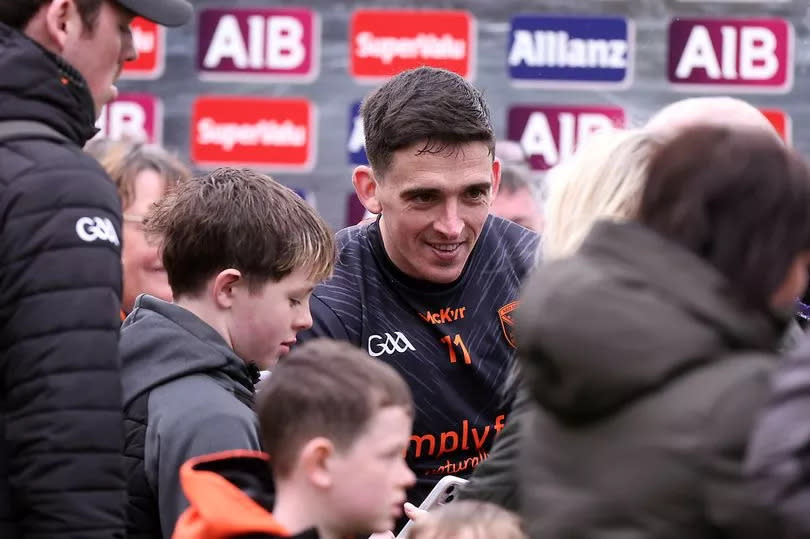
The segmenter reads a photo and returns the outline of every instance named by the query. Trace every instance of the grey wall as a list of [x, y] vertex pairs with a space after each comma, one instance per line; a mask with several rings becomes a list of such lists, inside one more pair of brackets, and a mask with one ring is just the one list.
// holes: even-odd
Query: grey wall
[[[808, 36], [810, 17], [807, 1], [742, 3], [684, 2], [672, 0], [530, 0], [418, 1], [414, 0], [359, 2], [321, 0], [308, 2], [269, 2], [262, 0], [197, 0], [195, 7], [307, 7], [318, 11], [322, 21], [320, 71], [316, 80], [309, 84], [200, 81], [195, 68], [196, 22], [168, 32], [165, 75], [156, 80], [127, 80], [119, 84], [123, 90], [149, 92], [161, 97], [164, 106], [163, 143], [185, 157], [189, 155], [189, 126], [192, 101], [196, 95], [208, 93], [271, 96], [301, 96], [316, 101], [318, 110], [317, 151], [315, 166], [311, 172], [302, 174], [268, 172], [287, 185], [311, 190], [315, 194], [318, 208], [333, 227], [345, 226], [346, 196], [352, 192], [346, 146], [349, 104], [364, 96], [372, 87], [355, 81], [350, 77], [347, 39], [350, 15], [356, 7], [431, 7], [469, 10], [477, 21], [477, 67], [474, 82], [487, 93], [499, 138], [506, 135], [506, 111], [511, 104], [535, 104], [617, 105], [625, 108], [632, 123], [641, 123], [657, 109], [671, 101], [696, 94], [674, 92], [667, 83], [666, 72], [667, 24], [674, 15], [758, 16], [767, 15], [789, 18], [793, 23], [796, 37], [795, 80], [792, 91], [784, 95], [746, 94], [742, 97], [756, 105], [781, 108], [792, 116], [794, 145], [804, 152], [810, 152], [810, 43]], [[510, 17], [518, 12], [541, 13], [613, 14], [631, 17], [635, 21], [637, 45], [633, 83], [627, 90], [602, 91], [520, 89], [512, 86], [507, 75], [506, 52]]]

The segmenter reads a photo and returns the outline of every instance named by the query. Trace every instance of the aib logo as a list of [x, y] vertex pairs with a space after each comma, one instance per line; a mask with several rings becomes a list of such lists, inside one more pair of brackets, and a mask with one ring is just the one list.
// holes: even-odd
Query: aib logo
[[567, 107], [518, 106], [510, 109], [508, 113], [507, 127], [508, 139], [518, 141], [529, 159], [532, 168], [543, 170], [551, 168], [573, 154], [579, 143], [593, 133], [605, 129], [625, 126], [625, 113], [623, 109], [615, 107], [576, 106]]
[[205, 9], [200, 12], [197, 59], [198, 69], [205, 78], [282, 78], [286, 80], [307, 82], [317, 75], [319, 48], [319, 25], [316, 13], [308, 9], [263, 8], [259, 9]]
[[687, 19], [679, 18], [670, 23], [669, 34], [668, 79], [675, 87], [691, 90], [715, 89], [725, 91], [787, 92], [792, 88], [793, 78], [794, 36], [792, 25], [787, 21], [780, 19]]
[[386, 333], [382, 335], [371, 335], [368, 340], [368, 353], [373, 357], [378, 357], [382, 355], [390, 355], [396, 353], [402, 353], [410, 350], [415, 351], [414, 347], [402, 332], [394, 332], [394, 334]]
[[102, 110], [96, 125], [100, 130], [99, 136], [105, 137], [117, 140], [125, 140], [154, 143], [159, 143], [162, 136], [162, 106], [160, 100], [151, 94], [131, 93], [133, 94], [122, 94], [114, 101], [105, 106]]

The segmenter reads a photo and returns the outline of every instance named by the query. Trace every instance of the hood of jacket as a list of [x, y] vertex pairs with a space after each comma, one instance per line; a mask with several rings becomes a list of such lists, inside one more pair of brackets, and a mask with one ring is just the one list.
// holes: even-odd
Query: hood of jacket
[[595, 226], [578, 253], [569, 258], [542, 265], [526, 284], [516, 326], [521, 364], [528, 386], [541, 405], [560, 420], [569, 423], [589, 422], [611, 414], [631, 402], [655, 390], [681, 374], [721, 357], [741, 352], [773, 353], [790, 319], [742, 307], [729, 292], [726, 280], [718, 271], [692, 253], [638, 224], [600, 222]]
[[137, 298], [132, 311], [121, 326], [120, 348], [125, 405], [144, 392], [177, 378], [191, 374], [215, 371], [223, 372], [232, 380], [237, 390], [254, 394], [254, 385], [258, 380], [258, 370], [245, 364], [216, 330], [189, 311], [174, 304], [143, 294]]
[[286, 529], [275, 519], [270, 511], [274, 501], [274, 486], [266, 453], [241, 450], [234, 450], [191, 459], [183, 465], [180, 471], [180, 480], [189, 505], [188, 509], [182, 514], [175, 528], [174, 537], [186, 539], [223, 539], [243, 535], [275, 537], [290, 537]]
[[4, 74], [0, 79], [0, 121], [17, 120], [32, 120], [46, 124], [72, 140], [80, 147], [97, 133], [95, 126], [95, 107], [85, 79], [79, 72], [60, 57], [48, 51], [22, 33], [0, 22], [0, 72]]

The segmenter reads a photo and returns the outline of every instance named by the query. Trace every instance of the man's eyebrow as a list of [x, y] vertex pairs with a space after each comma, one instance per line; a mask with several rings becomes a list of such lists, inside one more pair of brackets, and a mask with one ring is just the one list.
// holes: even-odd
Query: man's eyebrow
[[465, 191], [468, 191], [476, 189], [481, 190], [489, 190], [492, 186], [492, 181], [485, 181], [474, 184], [469, 185], [465, 187]]
[[400, 193], [400, 197], [405, 198], [410, 198], [417, 195], [435, 195], [440, 193], [439, 189], [424, 187], [415, 187], [413, 188], [405, 189]]

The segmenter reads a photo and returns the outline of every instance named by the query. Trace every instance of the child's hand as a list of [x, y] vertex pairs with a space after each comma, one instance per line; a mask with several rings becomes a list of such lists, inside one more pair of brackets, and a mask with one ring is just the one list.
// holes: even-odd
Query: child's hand
[[417, 522], [424, 518], [428, 513], [427, 511], [420, 509], [414, 505], [406, 502], [404, 505], [404, 511], [406, 516], [413, 521]]
[[[404, 503], [404, 510], [405, 514], [411, 521], [418, 522], [429, 512], [422, 510], [410, 503]], [[372, 534], [368, 539], [395, 539], [395, 535], [391, 531]]]

